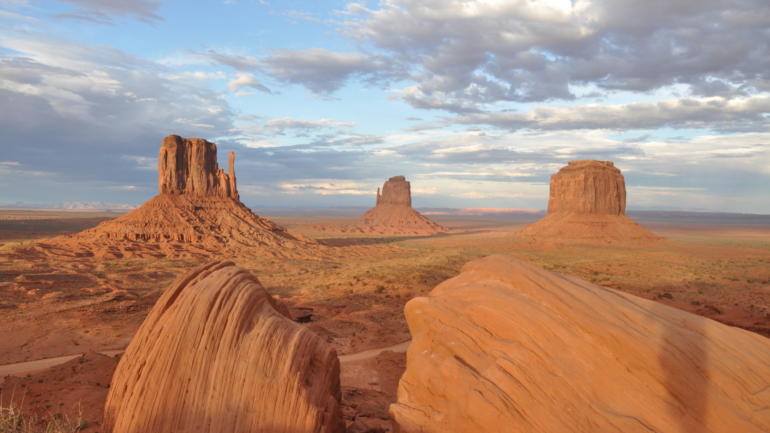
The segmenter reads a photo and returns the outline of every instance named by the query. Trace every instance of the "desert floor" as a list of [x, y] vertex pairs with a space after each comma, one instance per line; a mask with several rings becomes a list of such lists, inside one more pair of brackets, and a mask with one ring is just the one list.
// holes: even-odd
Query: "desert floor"
[[[767, 307], [770, 303], [770, 216], [754, 219], [642, 213], [636, 221], [669, 241], [654, 246], [540, 246], [514, 233], [540, 216], [493, 214], [473, 216], [431, 215], [433, 220], [453, 230], [449, 235], [426, 237], [363, 236], [337, 236], [313, 231], [312, 224], [351, 218], [331, 215], [274, 214], [256, 211], [293, 232], [317, 239], [330, 247], [344, 249], [360, 245], [381, 246], [372, 254], [285, 260], [266, 257], [239, 257], [227, 259], [253, 272], [270, 292], [287, 302], [295, 319], [331, 342], [341, 356], [344, 414], [351, 421], [354, 417], [376, 421], [388, 427], [387, 406], [395, 400], [396, 385], [405, 365], [405, 343], [410, 337], [403, 315], [403, 305], [411, 298], [425, 295], [437, 284], [456, 275], [465, 262], [499, 252], [526, 260], [552, 271], [576, 277], [662, 303], [770, 337], [770, 323]], [[11, 400], [41, 417], [87, 418], [88, 426], [82, 431], [99, 431], [102, 407], [119, 352], [124, 349], [163, 290], [178, 276], [205, 259], [144, 259], [44, 258], [24, 255], [24, 249], [43, 239], [80, 231], [121, 214], [114, 212], [0, 210], [0, 375], [15, 373], [2, 381], [2, 405], [7, 406]], [[13, 364], [66, 356], [71, 358], [13, 368]]]

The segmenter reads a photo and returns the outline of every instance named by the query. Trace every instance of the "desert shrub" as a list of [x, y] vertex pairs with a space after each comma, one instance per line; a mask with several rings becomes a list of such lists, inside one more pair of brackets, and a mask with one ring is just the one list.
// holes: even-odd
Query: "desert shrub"
[[377, 285], [375, 289], [375, 290], [377, 293], [381, 293], [385, 290], [385, 286], [381, 285]]

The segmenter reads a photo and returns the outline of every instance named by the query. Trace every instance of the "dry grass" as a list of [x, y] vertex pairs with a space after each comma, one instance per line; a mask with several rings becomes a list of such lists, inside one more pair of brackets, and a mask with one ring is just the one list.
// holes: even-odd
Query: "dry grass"
[[79, 415], [76, 420], [72, 420], [67, 416], [59, 413], [49, 414], [49, 416], [43, 419], [34, 413], [26, 413], [12, 402], [8, 407], [0, 406], [0, 433], [75, 433], [80, 431], [88, 426], [88, 421], [84, 419]]

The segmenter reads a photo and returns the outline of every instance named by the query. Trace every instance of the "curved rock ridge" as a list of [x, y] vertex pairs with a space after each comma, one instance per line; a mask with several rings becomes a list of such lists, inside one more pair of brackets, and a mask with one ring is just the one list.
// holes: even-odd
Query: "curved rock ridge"
[[315, 241], [289, 232], [284, 228], [253, 213], [239, 201], [234, 170], [234, 153], [230, 152], [229, 175], [217, 166], [216, 144], [197, 138], [186, 139], [173, 134], [162, 141], [159, 158], [159, 194], [136, 209], [114, 220], [104, 222], [94, 228], [72, 235], [62, 236], [39, 244], [38, 248], [45, 254], [101, 257], [110, 258], [204, 256], [220, 256], [231, 257], [245, 253], [273, 256], [293, 256], [314, 255], [324, 248]]
[[640, 226], [625, 215], [626, 201], [626, 191], [624, 178], [619, 169], [611, 161], [582, 160], [571, 161], [556, 174], [551, 176], [548, 215], [535, 223], [522, 229], [519, 233], [526, 236], [532, 236], [537, 242], [567, 244], [577, 243], [594, 244], [648, 244], [664, 240]]
[[407, 352], [407, 368], [399, 384], [398, 400], [390, 409], [396, 432], [585, 432], [707, 433], [728, 432], [760, 433], [770, 431], [770, 362], [770, 339], [651, 301], [554, 273], [517, 259], [497, 255], [467, 263], [459, 275], [437, 286], [427, 297], [415, 298], [406, 305], [405, 313], [413, 340]]
[[105, 407], [104, 431], [113, 433], [208, 432], [225, 432], [326, 433], [345, 432], [340, 405], [339, 361], [335, 350], [316, 334], [287, 318], [289, 310], [270, 296], [254, 275], [230, 262], [213, 262], [193, 269], [177, 279], [158, 301], [138, 331], [120, 361], [113, 378]]
[[234, 152], [229, 152], [229, 165], [227, 174], [217, 165], [217, 145], [201, 138], [183, 138], [177, 135], [170, 135], [164, 139], [161, 145], [158, 162], [159, 178], [159, 194], [193, 194], [206, 196], [229, 197], [239, 201], [234, 170]]
[[445, 227], [441, 226], [418, 212], [411, 207], [411, 189], [410, 182], [405, 180], [405, 176], [394, 176], [384, 183], [382, 190], [378, 189], [376, 199], [376, 206], [368, 211], [357, 220], [347, 223], [326, 224], [313, 226], [316, 230], [340, 233], [361, 234], [421, 235], [430, 235], [444, 233], [450, 231]]

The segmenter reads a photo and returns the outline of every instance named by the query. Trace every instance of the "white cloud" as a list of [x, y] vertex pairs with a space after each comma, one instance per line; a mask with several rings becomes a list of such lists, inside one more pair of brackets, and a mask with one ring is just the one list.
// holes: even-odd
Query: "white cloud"
[[241, 89], [246, 87], [255, 89], [267, 94], [272, 94], [273, 92], [265, 86], [260, 83], [252, 74], [241, 72], [236, 72], [236, 78], [230, 80], [227, 84], [228, 90], [235, 92]]

